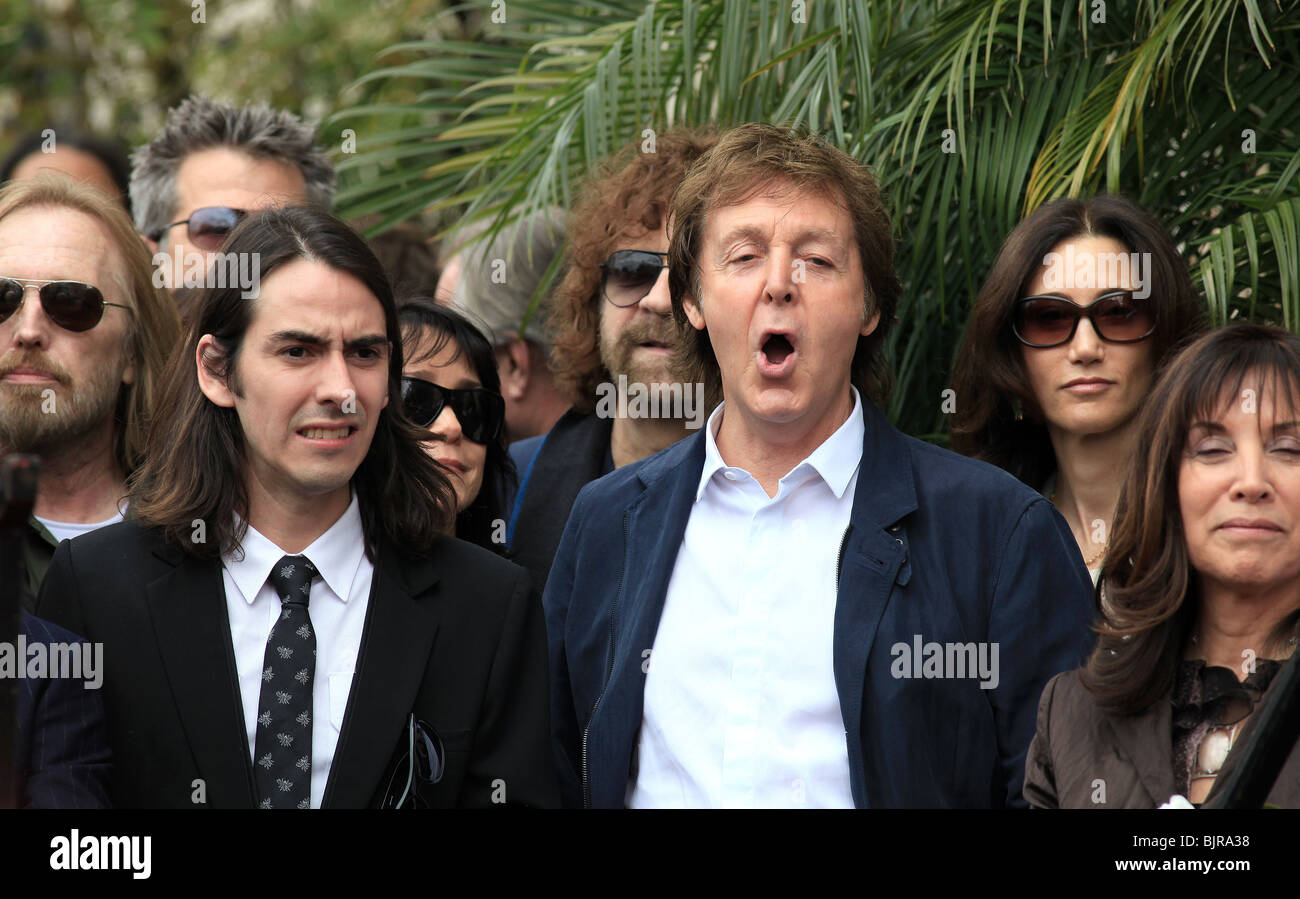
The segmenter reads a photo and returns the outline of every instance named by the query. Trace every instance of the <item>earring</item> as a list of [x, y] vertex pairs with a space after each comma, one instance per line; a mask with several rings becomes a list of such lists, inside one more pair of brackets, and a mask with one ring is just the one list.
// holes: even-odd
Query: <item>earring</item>
[[1014, 420], [1019, 421], [1023, 420], [1023, 408], [1021, 399], [1018, 397], [1013, 397], [1011, 403], [1014, 419]]

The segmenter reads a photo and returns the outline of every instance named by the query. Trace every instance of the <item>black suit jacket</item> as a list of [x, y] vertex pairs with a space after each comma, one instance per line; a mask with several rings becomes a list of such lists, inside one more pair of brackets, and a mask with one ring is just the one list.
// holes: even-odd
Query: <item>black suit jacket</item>
[[[325, 808], [378, 806], [388, 786], [388, 771], [406, 745], [406, 722], [412, 711], [438, 732], [447, 752], [442, 781], [420, 793], [431, 806], [554, 805], [559, 801], [550, 762], [546, 643], [540, 603], [523, 570], [478, 547], [452, 538], [440, 538], [427, 556], [408, 558], [386, 542], [380, 546], [354, 679], [322, 803]], [[219, 560], [202, 560], [164, 544], [159, 531], [126, 521], [60, 544], [42, 586], [38, 605], [41, 615], [104, 645], [104, 696], [115, 769], [113, 801], [123, 807], [254, 807], [256, 796]]]
[[[88, 688], [83, 678], [48, 677], [36, 679], [22, 678], [19, 689], [16, 769], [22, 778], [20, 794], [25, 808], [86, 809], [107, 807], [110, 759], [105, 730], [104, 711], [99, 689]], [[20, 621], [29, 647], [38, 641], [48, 646], [81, 642], [80, 637], [24, 612]]]

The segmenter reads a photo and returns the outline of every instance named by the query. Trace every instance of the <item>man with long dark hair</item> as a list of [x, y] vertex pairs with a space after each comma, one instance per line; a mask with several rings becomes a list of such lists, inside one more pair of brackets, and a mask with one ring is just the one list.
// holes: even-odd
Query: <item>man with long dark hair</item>
[[60, 547], [50, 567], [38, 607], [43, 615], [105, 646], [104, 694], [116, 771], [114, 802], [122, 806], [318, 807], [322, 806], [550, 804], [555, 786], [545, 760], [546, 723], [544, 626], [525, 571], [447, 535], [453, 509], [449, 483], [419, 445], [425, 434], [400, 412], [401, 339], [393, 296], [379, 263], [358, 236], [325, 212], [292, 207], [253, 214], [233, 232], [225, 252], [251, 257], [260, 275], [260, 293], [248, 300], [238, 285], [205, 289], [183, 346], [168, 370], [145, 464], [130, 481], [134, 520]]

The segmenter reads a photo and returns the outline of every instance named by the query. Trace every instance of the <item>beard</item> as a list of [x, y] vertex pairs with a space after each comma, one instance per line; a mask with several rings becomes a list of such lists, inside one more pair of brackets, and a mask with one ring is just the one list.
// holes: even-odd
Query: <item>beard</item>
[[669, 358], [659, 358], [644, 362], [634, 361], [633, 354], [640, 345], [649, 342], [658, 343], [675, 348], [677, 339], [676, 327], [670, 315], [652, 319], [638, 317], [622, 329], [612, 341], [607, 341], [602, 333], [599, 340], [599, 351], [602, 362], [616, 384], [620, 375], [625, 375], [629, 384], [638, 383], [649, 385], [671, 383], [673, 379]]
[[33, 353], [12, 353], [0, 360], [0, 375], [20, 366], [32, 366], [51, 373], [57, 380], [57, 385], [0, 382], [0, 447], [6, 451], [51, 456], [57, 455], [102, 427], [115, 413], [126, 361], [120, 355], [115, 364], [95, 371], [83, 381], [75, 382], [65, 369], [50, 359]]

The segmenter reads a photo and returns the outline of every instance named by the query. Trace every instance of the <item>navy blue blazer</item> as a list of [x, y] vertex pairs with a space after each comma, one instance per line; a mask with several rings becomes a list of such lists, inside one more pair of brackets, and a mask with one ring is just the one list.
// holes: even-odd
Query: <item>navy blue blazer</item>
[[[1068, 526], [1047, 500], [1003, 471], [903, 435], [872, 405], [864, 400], [865, 440], [849, 525], [841, 545], [832, 661], [846, 733], [853, 799], [856, 807], [1022, 807], [1021, 786], [1040, 693], [1051, 676], [1079, 666], [1091, 645], [1092, 585]], [[703, 468], [704, 429], [659, 453], [590, 483], [580, 492], [566, 527], [544, 594], [552, 676], [552, 721], [565, 804], [622, 808], [643, 716], [644, 650], [652, 649], [668, 586]], [[985, 690], [976, 677], [906, 677], [922, 671], [904, 664], [897, 644], [913, 648], [917, 634], [923, 643], [997, 643], [1000, 672], [996, 687]]]
[[[79, 809], [108, 807], [108, 780], [110, 765], [103, 701], [98, 690], [87, 689], [82, 680], [66, 678], [24, 679], [20, 680], [17, 727], [18, 738], [16, 766], [22, 780], [21, 793], [24, 806], [31, 808]], [[21, 618], [21, 627], [28, 643], [82, 643], [81, 638], [51, 623], [24, 613]]]

